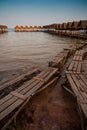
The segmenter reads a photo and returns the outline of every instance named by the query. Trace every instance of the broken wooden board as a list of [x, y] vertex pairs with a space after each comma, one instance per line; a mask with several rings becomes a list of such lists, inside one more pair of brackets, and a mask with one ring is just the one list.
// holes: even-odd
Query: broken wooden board
[[71, 72], [70, 74], [69, 72], [67, 73], [66, 74], [68, 81], [69, 82], [71, 87], [77, 98], [77, 100], [81, 107], [86, 118], [87, 118], [87, 80], [84, 76], [84, 75], [76, 73]]
[[[2, 99], [0, 101], [0, 107], [1, 105], [0, 110], [0, 120], [2, 120], [4, 118], [13, 111], [17, 108], [22, 104], [24, 100], [33, 95], [33, 93], [34, 93], [39, 89], [48, 83], [49, 81], [53, 76], [54, 75], [58, 72], [58, 69], [57, 68], [53, 68], [49, 67], [43, 71], [37, 76], [35, 77], [38, 77], [38, 78], [34, 78], [26, 82], [21, 86], [13, 92], [10, 93]], [[43, 80], [38, 80], [38, 79], [39, 78], [42, 79], [44, 80], [42, 81]]]
[[36, 73], [40, 72], [40, 68], [38, 67], [37, 67], [33, 69], [31, 67], [31, 70], [30, 68], [28, 72], [19, 76], [15, 78], [10, 81], [8, 81], [4, 83], [1, 85], [0, 86], [0, 91], [9, 87], [9, 86], [13, 86], [20, 83], [26, 79], [24, 78], [28, 78], [28, 80], [30, 76], [31, 78], [31, 74], [32, 76], [35, 72]]
[[[17, 116], [19, 113], [23, 108], [29, 101], [31, 97], [30, 97], [26, 99], [18, 109], [11, 117], [10, 119], [9, 117], [9, 119], [1, 129], [1, 130], [5, 130], [8, 125], [12, 122], [13, 119], [15, 124], [16, 124], [16, 120]], [[32, 94], [32, 96], [38, 93], [39, 93], [48, 87], [52, 87], [55, 86], [58, 80], [58, 77], [56, 77], [50, 81], [44, 86], [36, 91], [36, 92]]]
[[61, 65], [62, 67], [65, 62], [68, 56], [69, 52], [69, 50], [63, 50], [63, 51], [56, 56], [55, 56], [53, 60], [49, 62], [49, 66], [54, 67], [61, 68]]

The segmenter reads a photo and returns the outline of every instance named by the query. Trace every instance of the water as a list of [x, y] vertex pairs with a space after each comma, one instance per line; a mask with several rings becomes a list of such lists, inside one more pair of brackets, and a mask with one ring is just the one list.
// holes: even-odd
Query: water
[[35, 64], [43, 66], [46, 66], [48, 61], [58, 53], [64, 48], [69, 46], [77, 42], [75, 39], [65, 38], [60, 37], [52, 35], [46, 33], [34, 32], [26, 33], [28, 32], [22, 33], [9, 32], [9, 33], [4, 34], [0, 35], [0, 71], [15, 69], [22, 67], [31, 66], [29, 65]]
[[47, 66], [49, 61], [57, 54], [61, 51], [64, 50], [62, 49], [78, 42], [76, 39], [65, 38], [49, 34], [41, 32], [17, 32], [19, 33], [13, 32], [7, 32], [9, 33], [1, 34], [0, 37], [0, 72], [4, 72], [16, 70], [23, 68], [25, 68], [30, 67], [35, 65], [43, 67], [45, 67]]

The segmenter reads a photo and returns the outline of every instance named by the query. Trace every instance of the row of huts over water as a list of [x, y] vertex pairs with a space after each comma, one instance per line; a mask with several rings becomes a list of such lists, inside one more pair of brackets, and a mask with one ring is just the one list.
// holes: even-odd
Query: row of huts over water
[[7, 32], [8, 32], [8, 27], [5, 25], [0, 25], [0, 34]]
[[42, 27], [40, 26], [18, 26], [18, 25], [14, 27], [14, 31], [17, 32], [30, 32], [37, 31], [41, 31]]
[[87, 39], [87, 20], [79, 20], [81, 21], [76, 21], [64, 23], [59, 24], [58, 22], [58, 24], [54, 24], [48, 25], [43, 26], [44, 30], [44, 31], [49, 33], [61, 35], [65, 36], [69, 36], [79, 38]]

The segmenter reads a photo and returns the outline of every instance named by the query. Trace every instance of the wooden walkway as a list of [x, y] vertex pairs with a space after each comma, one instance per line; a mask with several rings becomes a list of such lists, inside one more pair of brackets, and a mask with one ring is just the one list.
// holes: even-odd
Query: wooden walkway
[[53, 60], [49, 62], [49, 66], [54, 67], [56, 67], [61, 68], [64, 64], [68, 56], [69, 52], [69, 50], [64, 50], [55, 57], [54, 58]]
[[69, 82], [72, 89], [77, 99], [77, 101], [81, 108], [86, 118], [87, 118], [87, 80], [85, 76], [82, 72], [82, 63], [83, 57], [86, 52], [87, 51], [81, 50], [77, 51], [79, 50], [77, 50], [70, 65], [69, 66], [67, 72], [66, 70], [66, 74], [68, 81]]
[[12, 80], [6, 82], [0, 85], [0, 91], [9, 87], [9, 86], [13, 86], [20, 83], [28, 78], [28, 79], [34, 74], [40, 72], [40, 68], [36, 67], [34, 68], [32, 68], [28, 70], [28, 72], [18, 76], [17, 77], [12, 79]]
[[82, 70], [82, 64], [83, 54], [83, 50], [77, 50], [73, 58], [73, 59], [68, 68], [68, 71], [72, 71], [74, 74], [74, 72], [77, 73], [75, 72], [80, 73]]
[[16, 90], [11, 92], [6, 96], [0, 100], [0, 121], [10, 114], [12, 112], [27, 100], [27, 98], [30, 98], [33, 94], [34, 96], [34, 93], [48, 83], [58, 71], [58, 69], [57, 68], [53, 68], [49, 67], [47, 68], [43, 71], [37, 76], [36, 76], [32, 79], [26, 82], [17, 89]]

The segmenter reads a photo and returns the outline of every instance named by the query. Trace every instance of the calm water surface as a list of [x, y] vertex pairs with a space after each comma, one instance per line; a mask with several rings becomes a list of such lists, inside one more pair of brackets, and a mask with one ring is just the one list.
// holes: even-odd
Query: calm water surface
[[65, 47], [67, 47], [78, 42], [76, 39], [73, 39], [61, 37], [45, 33], [41, 32], [17, 32], [19, 33], [13, 32], [7, 32], [9, 33], [1, 34], [0, 37], [0, 72], [5, 71], [9, 71], [18, 69], [23, 68], [29, 67], [33, 65], [38, 65], [42, 67], [44, 67], [48, 65], [48, 61], [49, 61]]

